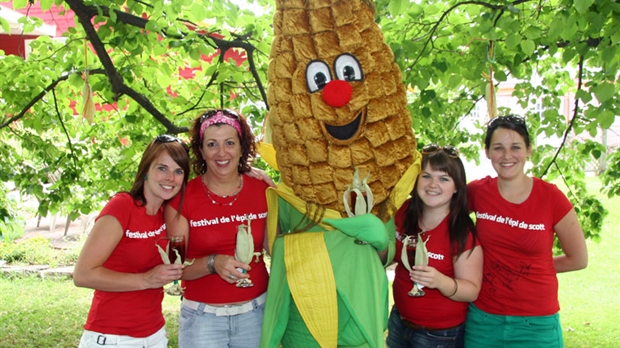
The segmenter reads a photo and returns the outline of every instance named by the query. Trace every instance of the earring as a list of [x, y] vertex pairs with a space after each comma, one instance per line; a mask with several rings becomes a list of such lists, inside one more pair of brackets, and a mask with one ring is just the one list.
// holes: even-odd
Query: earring
[[147, 181], [148, 178], [148, 174], [146, 174], [144, 178], [144, 181]]

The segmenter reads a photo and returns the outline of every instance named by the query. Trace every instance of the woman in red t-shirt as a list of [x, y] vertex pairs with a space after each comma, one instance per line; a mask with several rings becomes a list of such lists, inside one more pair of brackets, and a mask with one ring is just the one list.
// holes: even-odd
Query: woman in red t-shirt
[[[185, 289], [179, 322], [179, 347], [258, 347], [262, 325], [268, 279], [268, 273], [261, 253], [266, 245], [267, 207], [266, 190], [269, 186], [266, 181], [252, 177], [251, 161], [255, 156], [255, 142], [253, 134], [245, 118], [232, 110], [212, 109], [198, 116], [194, 121], [190, 133], [193, 156], [193, 167], [197, 177], [189, 181], [183, 206], [179, 206], [179, 199], [172, 200], [165, 208], [166, 222], [170, 233], [185, 235], [188, 241], [186, 259], [195, 261], [185, 268], [182, 277]], [[238, 230], [244, 227], [252, 232], [252, 240], [246, 244], [257, 255], [247, 264], [237, 259], [235, 253]], [[254, 286], [242, 287], [250, 282]]]
[[[484, 279], [478, 299], [470, 307], [466, 324], [466, 345], [473, 348], [484, 347], [518, 348], [523, 347], [558, 348], [563, 347], [563, 337], [559, 317], [558, 284], [556, 273], [577, 270], [586, 267], [588, 258], [584, 235], [575, 211], [567, 197], [555, 185], [527, 175], [524, 169], [527, 159], [532, 155], [532, 146], [524, 118], [514, 115], [495, 117], [487, 125], [485, 140], [485, 151], [498, 177], [486, 177], [468, 184], [469, 203], [471, 210], [475, 212], [479, 239], [485, 253], [483, 269]], [[553, 256], [554, 236], [559, 239], [564, 255]]]
[[118, 193], [103, 208], [79, 255], [72, 277], [76, 286], [95, 289], [94, 295], [79, 347], [84, 348], [112, 345], [120, 347], [136, 346], [152, 348], [166, 348], [168, 342], [164, 327], [165, 321], [162, 313], [163, 285], [181, 277], [182, 272], [181, 265], [164, 265], [156, 245], [157, 241], [167, 235], [163, 214], [163, 204], [185, 189], [190, 169], [188, 150], [181, 140], [169, 135], [160, 135], [148, 145], [139, 164], [136, 178], [130, 191]]
[[[404, 347], [462, 347], [464, 340], [464, 323], [467, 311], [467, 303], [476, 299], [482, 280], [482, 251], [476, 240], [474, 224], [469, 215], [467, 204], [467, 192], [465, 171], [457, 149], [451, 146], [430, 145], [423, 148], [422, 168], [409, 199], [396, 213], [396, 268], [393, 286], [394, 304], [388, 323], [387, 346], [391, 348]], [[403, 241], [412, 239], [418, 241], [415, 253], [420, 253], [427, 249], [428, 266], [414, 266], [411, 272], [406, 271], [400, 256], [404, 247]], [[421, 289], [416, 293], [411, 291], [414, 283]], [[409, 243], [411, 249], [417, 242]], [[414, 260], [410, 260], [409, 264], [414, 265]], [[420, 243], [425, 243], [425, 249]]]

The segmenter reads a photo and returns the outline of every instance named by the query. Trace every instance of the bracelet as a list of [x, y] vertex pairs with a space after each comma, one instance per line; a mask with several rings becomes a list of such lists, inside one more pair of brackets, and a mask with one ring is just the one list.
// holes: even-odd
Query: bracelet
[[457, 278], [452, 278], [454, 282], [455, 286], [455, 290], [454, 291], [451, 295], [447, 296], [445, 296], [449, 298], [454, 296], [458, 291], [458, 283], [456, 279]]
[[216, 271], [214, 266], [214, 262], [216, 255], [217, 254], [212, 254], [207, 257], [207, 259], [206, 264], [207, 268], [211, 275], [212, 274], [216, 274]]

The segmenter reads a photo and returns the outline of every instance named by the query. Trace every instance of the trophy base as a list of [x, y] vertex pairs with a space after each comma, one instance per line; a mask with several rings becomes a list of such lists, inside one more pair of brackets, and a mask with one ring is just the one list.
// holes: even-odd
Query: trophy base
[[250, 279], [241, 279], [237, 281], [236, 286], [237, 287], [244, 288], [253, 287], [254, 285]]
[[407, 294], [411, 297], [420, 297], [425, 296], [425, 292], [421, 290], [420, 290], [416, 292], [410, 292]]

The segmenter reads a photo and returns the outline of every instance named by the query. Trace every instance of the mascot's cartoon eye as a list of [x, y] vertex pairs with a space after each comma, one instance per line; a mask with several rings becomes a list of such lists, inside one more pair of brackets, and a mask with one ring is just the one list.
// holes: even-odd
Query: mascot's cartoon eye
[[363, 74], [361, 66], [358, 60], [352, 55], [344, 53], [336, 58], [334, 65], [334, 70], [338, 79], [348, 81], [359, 81], [363, 80]]
[[306, 69], [306, 79], [308, 90], [313, 93], [324, 88], [326, 84], [330, 82], [332, 79], [331, 73], [328, 65], [324, 61], [316, 60], [309, 63]]

